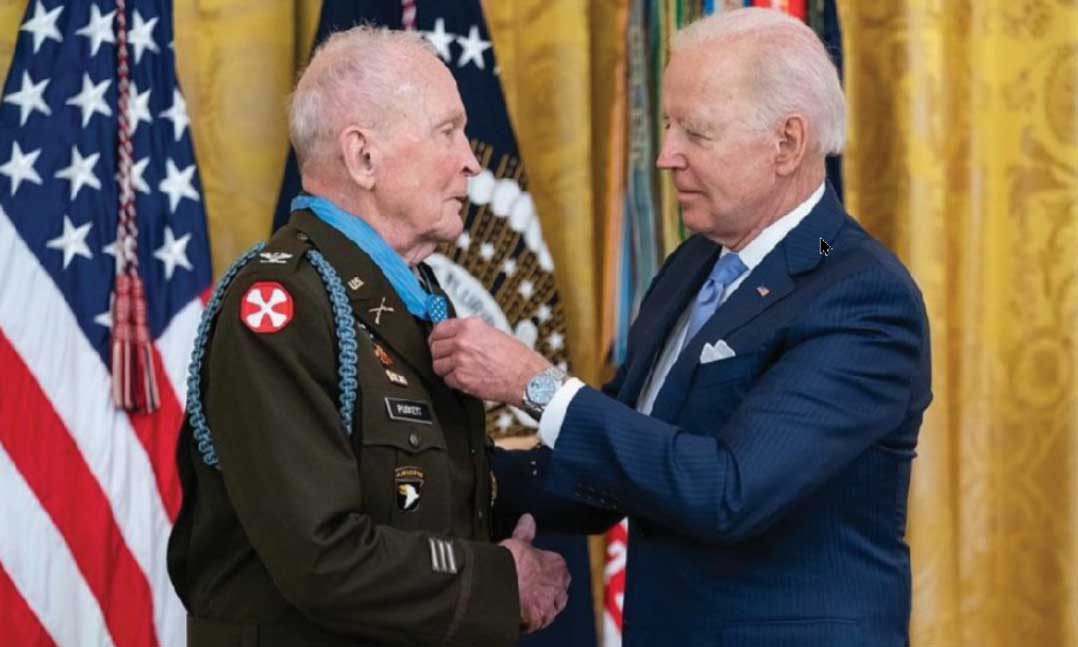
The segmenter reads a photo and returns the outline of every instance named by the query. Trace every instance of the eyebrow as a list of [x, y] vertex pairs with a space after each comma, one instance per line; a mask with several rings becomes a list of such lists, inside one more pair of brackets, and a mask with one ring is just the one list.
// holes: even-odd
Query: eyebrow
[[462, 112], [455, 112], [437, 122], [435, 129], [439, 129], [447, 125], [450, 125], [463, 127], [467, 122], [466, 114]]

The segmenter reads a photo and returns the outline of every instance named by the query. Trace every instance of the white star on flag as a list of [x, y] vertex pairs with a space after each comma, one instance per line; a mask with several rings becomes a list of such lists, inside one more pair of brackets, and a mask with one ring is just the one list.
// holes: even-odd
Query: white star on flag
[[190, 232], [178, 239], [175, 238], [171, 227], [166, 226], [164, 230], [165, 240], [161, 247], [154, 252], [154, 257], [164, 263], [166, 280], [170, 280], [177, 265], [188, 270], [194, 269], [186, 256], [186, 248], [191, 236]]
[[551, 317], [552, 313], [551, 308], [546, 304], [542, 304], [537, 310], [537, 317], [540, 323], [544, 323], [548, 321]]
[[484, 52], [491, 47], [491, 42], [483, 40], [480, 37], [478, 26], [472, 25], [466, 38], [461, 36], [457, 36], [456, 40], [463, 50], [458, 63], [458, 67], [464, 67], [468, 62], [472, 62], [480, 69], [485, 69]]
[[143, 177], [147, 166], [150, 160], [148, 156], [131, 165], [131, 170], [132, 186], [138, 191], [145, 194], [150, 194], [150, 188]]
[[138, 64], [144, 51], [147, 49], [154, 53], [158, 53], [159, 49], [151, 34], [158, 20], [157, 16], [145, 22], [139, 12], [135, 9], [133, 17], [133, 24], [128, 33], [128, 38], [129, 42], [135, 49], [135, 63]]
[[90, 42], [91, 56], [96, 56], [101, 44], [105, 42], [115, 44], [114, 30], [112, 25], [116, 10], [111, 11], [107, 14], [102, 15], [97, 5], [90, 6], [91, 14], [87, 24], [76, 31], [76, 35], [85, 36]]
[[173, 94], [173, 104], [165, 111], [161, 112], [159, 116], [171, 120], [173, 123], [175, 142], [180, 140], [187, 126], [190, 122], [187, 114], [185, 101], [178, 89], [174, 89]]
[[444, 19], [439, 18], [435, 21], [434, 30], [422, 33], [435, 48], [442, 59], [447, 63], [451, 62], [452, 56], [450, 50], [450, 45], [457, 37], [453, 34], [445, 31]]
[[468, 232], [464, 230], [458, 238], [456, 242], [456, 246], [462, 250], [466, 251], [470, 248], [471, 242], [471, 238]]
[[128, 106], [128, 121], [132, 128], [132, 134], [136, 131], [140, 122], [145, 122], [152, 125], [152, 117], [149, 108], [150, 94], [152, 90], [148, 89], [140, 94], [136, 84], [133, 80], [130, 87], [130, 96]]
[[564, 344], [564, 336], [557, 332], [552, 332], [549, 336], [547, 340], [548, 345], [553, 351], [557, 351], [563, 348]]
[[493, 245], [489, 242], [485, 242], [481, 245], [479, 254], [482, 259], [489, 262], [495, 255], [495, 249]]
[[99, 325], [111, 329], [112, 325], [112, 310], [115, 299], [114, 294], [110, 293], [109, 304], [108, 308], [103, 312], [94, 317], [93, 321]]
[[68, 166], [56, 172], [54, 177], [70, 181], [70, 198], [73, 202], [80, 189], [87, 185], [97, 190], [101, 190], [101, 183], [92, 170], [100, 157], [100, 153], [93, 153], [83, 158], [76, 145], [72, 145], [71, 162]]
[[534, 284], [530, 281], [526, 280], [522, 281], [518, 288], [519, 294], [526, 300], [530, 299], [534, 293]]
[[509, 258], [505, 260], [502, 265], [502, 270], [506, 277], [512, 277], [516, 273], [517, 269], [517, 265], [514, 259]]
[[191, 164], [181, 171], [176, 166], [170, 157], [166, 162], [166, 177], [159, 183], [159, 190], [169, 196], [170, 213], [175, 213], [176, 208], [181, 199], [185, 197], [197, 202], [199, 201], [199, 193], [192, 187], [193, 175], [196, 169], [195, 165]]
[[82, 91], [69, 99], [65, 105], [74, 105], [80, 108], [82, 115], [82, 126], [85, 128], [96, 111], [108, 117], [112, 115], [111, 109], [105, 100], [104, 96], [112, 80], [106, 79], [97, 84], [92, 83], [88, 73], [83, 73]]
[[85, 240], [92, 226], [92, 221], [75, 228], [68, 215], [64, 215], [63, 228], [63, 233], [58, 237], [48, 241], [45, 247], [63, 251], [63, 266], [65, 270], [76, 255], [89, 259], [93, 257]]
[[41, 152], [41, 148], [24, 154], [18, 144], [13, 141], [11, 158], [0, 167], [0, 174], [7, 175], [11, 181], [11, 194], [14, 195], [23, 179], [39, 185], [43, 183], [33, 166]]
[[51, 39], [62, 43], [62, 35], [56, 26], [56, 22], [64, 6], [58, 6], [47, 13], [41, 0], [36, 1], [34, 15], [20, 27], [20, 31], [27, 31], [33, 34], [33, 52], [37, 53], [45, 39]]
[[34, 110], [40, 111], [47, 116], [51, 115], [51, 110], [43, 98], [43, 94], [50, 80], [45, 79], [35, 84], [27, 71], [23, 71], [21, 90], [4, 96], [3, 102], [17, 105], [20, 109], [20, 126], [25, 125], [27, 120]]
[[[118, 275], [120, 270], [119, 260], [117, 257], [118, 246], [120, 243], [117, 239], [102, 248], [102, 253], [112, 256], [117, 262], [116, 270]], [[131, 247], [134, 242], [129, 239], [126, 248], [125, 258], [132, 258]]]

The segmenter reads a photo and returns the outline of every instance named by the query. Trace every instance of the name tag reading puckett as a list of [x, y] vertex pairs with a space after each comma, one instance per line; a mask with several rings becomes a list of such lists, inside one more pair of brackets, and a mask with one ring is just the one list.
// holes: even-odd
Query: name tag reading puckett
[[398, 398], [386, 397], [385, 400], [389, 417], [394, 420], [413, 422], [424, 424], [432, 424], [432, 416], [429, 404], [425, 402]]

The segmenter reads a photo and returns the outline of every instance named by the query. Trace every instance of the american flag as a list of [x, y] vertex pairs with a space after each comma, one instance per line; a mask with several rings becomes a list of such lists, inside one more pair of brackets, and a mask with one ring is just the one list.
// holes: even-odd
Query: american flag
[[205, 293], [212, 281], [205, 216], [186, 109], [175, 75], [171, 3], [166, 0], [127, 0], [124, 14], [131, 85], [127, 120], [134, 130], [131, 179], [136, 195], [139, 270], [145, 283], [161, 408], [152, 414], [130, 414], [112, 404], [110, 368], [111, 295], [117, 271], [116, 246], [120, 190], [118, 184], [118, 4], [113, 0], [30, 0], [0, 104], [0, 644], [26, 646], [176, 646], [184, 644], [185, 615], [168, 579], [165, 556], [167, 537], [182, 501], [173, 454], [185, 400], [185, 372]]

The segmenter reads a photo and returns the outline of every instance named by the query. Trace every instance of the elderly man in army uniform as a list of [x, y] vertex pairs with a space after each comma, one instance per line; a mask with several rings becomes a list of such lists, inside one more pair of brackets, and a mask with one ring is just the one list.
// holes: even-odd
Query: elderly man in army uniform
[[560, 556], [531, 547], [535, 522], [522, 516], [511, 538], [492, 544], [494, 484], [491, 478], [482, 402], [450, 388], [434, 373], [427, 338], [431, 327], [452, 313], [424, 260], [440, 243], [460, 236], [468, 179], [480, 170], [464, 132], [466, 115], [452, 75], [417, 35], [360, 27], [334, 35], [317, 51], [297, 86], [290, 112], [290, 134], [301, 164], [304, 193], [293, 202], [293, 218], [263, 247], [251, 251], [225, 275], [207, 309], [192, 362], [188, 410], [178, 454], [185, 501], [168, 547], [169, 574], [189, 613], [189, 644], [198, 646], [399, 645], [503, 646], [550, 623], [565, 605], [569, 576]]

